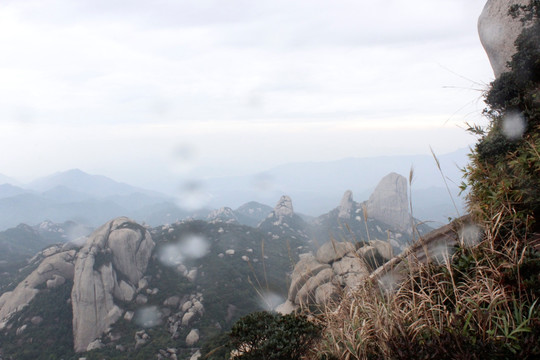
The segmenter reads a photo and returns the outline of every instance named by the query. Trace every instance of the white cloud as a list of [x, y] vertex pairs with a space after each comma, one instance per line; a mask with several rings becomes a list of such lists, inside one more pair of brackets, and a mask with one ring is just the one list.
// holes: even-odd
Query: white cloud
[[460, 89], [479, 86], [459, 76], [486, 84], [493, 76], [476, 34], [476, 19], [485, 1], [455, 0], [388, 0], [384, 5], [371, 1], [239, 1], [119, 1], [18, 0], [0, 4], [0, 79], [0, 123], [5, 131], [1, 136], [0, 151], [14, 155], [0, 159], [0, 171], [19, 176], [76, 167], [115, 174], [117, 161], [138, 162], [157, 168], [169, 163], [172, 152], [187, 143], [198, 151], [196, 167], [257, 168], [291, 160], [319, 160], [382, 153], [428, 151], [427, 140], [458, 145], [469, 143], [469, 137], [454, 130], [456, 124], [477, 119], [473, 114], [481, 113], [480, 92]]

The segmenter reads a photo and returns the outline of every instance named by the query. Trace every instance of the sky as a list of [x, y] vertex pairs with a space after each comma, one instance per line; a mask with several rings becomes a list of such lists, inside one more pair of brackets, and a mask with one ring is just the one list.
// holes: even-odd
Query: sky
[[136, 185], [157, 188], [164, 177], [195, 178], [256, 173], [280, 164], [302, 161], [330, 161], [344, 158], [428, 153], [431, 145], [439, 155], [474, 144], [475, 138], [464, 132], [465, 122], [482, 123], [482, 92], [495, 77], [477, 36], [476, 22], [486, 0], [388, 0], [384, 2], [357, 0], [179, 0], [175, 1], [45, 0], [0, 0], [0, 173], [24, 181], [74, 167]]

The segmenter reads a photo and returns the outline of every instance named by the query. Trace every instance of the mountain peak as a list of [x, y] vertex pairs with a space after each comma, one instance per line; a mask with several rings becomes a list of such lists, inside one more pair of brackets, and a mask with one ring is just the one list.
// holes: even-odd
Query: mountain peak
[[351, 190], [347, 190], [344, 194], [340, 203], [339, 208], [338, 207], [339, 211], [338, 217], [344, 219], [350, 219], [351, 215], [351, 211], [353, 206], [353, 194]]
[[291, 217], [294, 213], [291, 197], [284, 195], [280, 198], [274, 209], [274, 212], [277, 217]]
[[408, 204], [407, 181], [405, 177], [393, 172], [384, 177], [379, 183], [367, 202], [367, 211], [368, 217], [381, 221], [401, 231], [410, 231], [410, 226], [411, 216], [409, 212]]

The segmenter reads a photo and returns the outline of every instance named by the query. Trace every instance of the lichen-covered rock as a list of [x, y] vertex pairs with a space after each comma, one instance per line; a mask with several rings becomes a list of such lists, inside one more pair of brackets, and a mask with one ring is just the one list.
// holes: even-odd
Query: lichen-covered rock
[[502, 73], [508, 71], [507, 63], [510, 61], [512, 56], [516, 51], [514, 43], [520, 33], [527, 24], [522, 23], [518, 18], [514, 18], [509, 15], [509, 9], [511, 5], [516, 4], [523, 5], [528, 3], [528, 0], [488, 0], [478, 20], [478, 30], [481, 42], [487, 54], [495, 75], [497, 77]]
[[[121, 317], [123, 312], [114, 302], [115, 298], [124, 301], [132, 298], [146, 269], [154, 244], [148, 231], [143, 227], [124, 217], [110, 221], [95, 231], [89, 238], [77, 255], [74, 273], [74, 283], [71, 295], [73, 310], [73, 325], [74, 347], [76, 352], [86, 351], [88, 345], [96, 339]], [[120, 274], [123, 280], [118, 281]]]

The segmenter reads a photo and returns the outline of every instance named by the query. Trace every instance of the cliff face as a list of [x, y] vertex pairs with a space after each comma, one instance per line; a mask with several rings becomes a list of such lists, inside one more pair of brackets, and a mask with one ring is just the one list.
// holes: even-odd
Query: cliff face
[[509, 9], [511, 5], [516, 4], [523, 5], [528, 3], [528, 0], [488, 0], [478, 20], [478, 31], [481, 42], [488, 56], [496, 78], [502, 73], [508, 71], [507, 63], [511, 60], [512, 55], [516, 52], [514, 42], [523, 29], [523, 27], [529, 25], [521, 22], [518, 18], [514, 18], [509, 15]]
[[407, 180], [401, 175], [394, 173], [390, 173], [381, 180], [367, 202], [367, 216], [385, 223], [400, 231], [411, 232], [411, 217], [409, 213], [409, 208], [407, 190]]
[[154, 246], [151, 236], [144, 228], [126, 218], [118, 218], [107, 223], [94, 232], [77, 255], [74, 272], [74, 283], [71, 295], [73, 310], [73, 325], [74, 347], [76, 351], [86, 351], [90, 343], [96, 339], [112, 325], [123, 313], [122, 309], [116, 305], [114, 300], [128, 301], [132, 300], [138, 287], [138, 283], [145, 271]]

